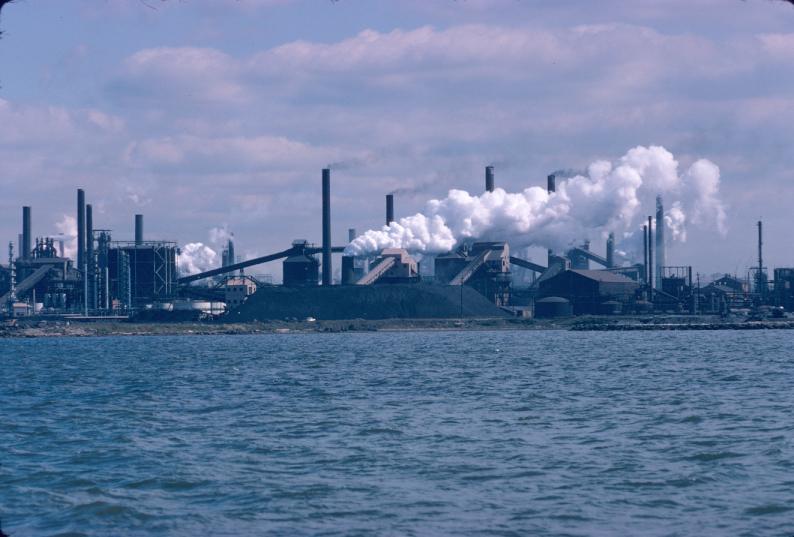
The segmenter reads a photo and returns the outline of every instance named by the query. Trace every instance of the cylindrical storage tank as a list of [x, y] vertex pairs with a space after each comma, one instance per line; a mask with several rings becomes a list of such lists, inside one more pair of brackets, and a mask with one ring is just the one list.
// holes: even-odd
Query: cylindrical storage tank
[[573, 309], [569, 300], [561, 297], [546, 297], [535, 302], [535, 318], [546, 318], [567, 317], [573, 315]]
[[342, 256], [342, 272], [341, 276], [342, 280], [342, 285], [353, 285], [355, 282], [354, 256]]

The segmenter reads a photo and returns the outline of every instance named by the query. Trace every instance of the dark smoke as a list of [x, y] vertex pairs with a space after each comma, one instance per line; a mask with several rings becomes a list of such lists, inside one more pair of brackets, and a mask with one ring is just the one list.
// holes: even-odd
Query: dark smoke
[[587, 176], [587, 172], [583, 170], [569, 169], [560, 169], [551, 173], [558, 179], [566, 179], [578, 176]]
[[411, 186], [400, 187], [389, 192], [390, 195], [413, 196], [423, 194], [429, 191], [437, 182], [431, 179], [428, 179]]
[[363, 157], [355, 157], [335, 162], [330, 163], [326, 166], [331, 170], [338, 171], [351, 170], [364, 167], [377, 161], [377, 157], [371, 154]]

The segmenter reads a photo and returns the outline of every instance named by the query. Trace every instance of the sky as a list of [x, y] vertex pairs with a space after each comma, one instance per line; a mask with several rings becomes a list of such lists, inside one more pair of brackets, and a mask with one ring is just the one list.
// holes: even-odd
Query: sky
[[[219, 229], [235, 234], [237, 254], [247, 258], [284, 249], [295, 238], [320, 243], [320, 168], [332, 164], [333, 242], [345, 245], [348, 227], [363, 231], [383, 225], [385, 193], [396, 191], [396, 216], [412, 215], [453, 188], [482, 192], [485, 165], [495, 165], [497, 186], [513, 192], [545, 184], [546, 174], [559, 169], [583, 170], [596, 160], [616, 161], [636, 146], [662, 145], [676, 157], [682, 173], [700, 158], [719, 166], [719, 190], [728, 214], [724, 233], [709, 225], [689, 227], [686, 240], [668, 248], [667, 264], [692, 265], [698, 273], [744, 273], [756, 260], [756, 220], [765, 220], [765, 260], [770, 267], [794, 266], [790, 235], [794, 197], [794, 5], [771, 0], [574, 0], [563, 2], [528, 0], [19, 0], [2, 9], [0, 48], [0, 239], [5, 244], [20, 234], [22, 205], [32, 205], [35, 236], [58, 233], [75, 213], [76, 189], [81, 186], [94, 207], [95, 228], [112, 229], [114, 240], [132, 239], [134, 213], [146, 215], [146, 238], [218, 246]], [[258, 270], [280, 278], [279, 263]], [[542, 249], [525, 253], [543, 262]]]

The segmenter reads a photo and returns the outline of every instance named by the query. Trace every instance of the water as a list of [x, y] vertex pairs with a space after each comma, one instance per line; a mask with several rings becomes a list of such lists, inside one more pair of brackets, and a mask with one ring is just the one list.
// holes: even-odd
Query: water
[[788, 535], [794, 534], [794, 398], [790, 331], [753, 332], [605, 333], [536, 332], [404, 333], [0, 340], [0, 518], [11, 537], [49, 535]]

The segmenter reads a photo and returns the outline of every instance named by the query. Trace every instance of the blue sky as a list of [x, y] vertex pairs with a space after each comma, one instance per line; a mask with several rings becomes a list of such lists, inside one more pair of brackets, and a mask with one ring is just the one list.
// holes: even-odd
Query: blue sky
[[19, 233], [21, 205], [33, 205], [35, 234], [57, 233], [64, 216], [74, 214], [75, 188], [84, 187], [95, 208], [97, 226], [113, 229], [115, 239], [129, 239], [135, 212], [146, 214], [147, 237], [209, 243], [213, 227], [234, 231], [242, 256], [278, 251], [296, 237], [319, 241], [319, 168], [329, 163], [342, 163], [333, 175], [335, 241], [343, 244], [350, 226], [362, 231], [382, 224], [384, 194], [398, 188], [397, 215], [415, 214], [429, 197], [442, 197], [450, 187], [480, 192], [484, 165], [496, 163], [497, 185], [513, 191], [545, 183], [545, 174], [560, 168], [583, 169], [597, 158], [615, 161], [636, 145], [664, 145], [684, 168], [705, 157], [721, 168], [721, 195], [728, 208], [728, 231], [724, 236], [708, 226], [690, 226], [687, 243], [674, 244], [667, 256], [671, 264], [693, 264], [698, 272], [743, 271], [755, 260], [754, 221], [764, 217], [770, 266], [794, 266], [789, 236], [791, 223], [794, 111], [794, 6], [767, 0], [666, 0], [553, 2], [526, 0], [228, 0], [19, 0], [3, 9], [0, 53], [0, 236], [5, 244]]

